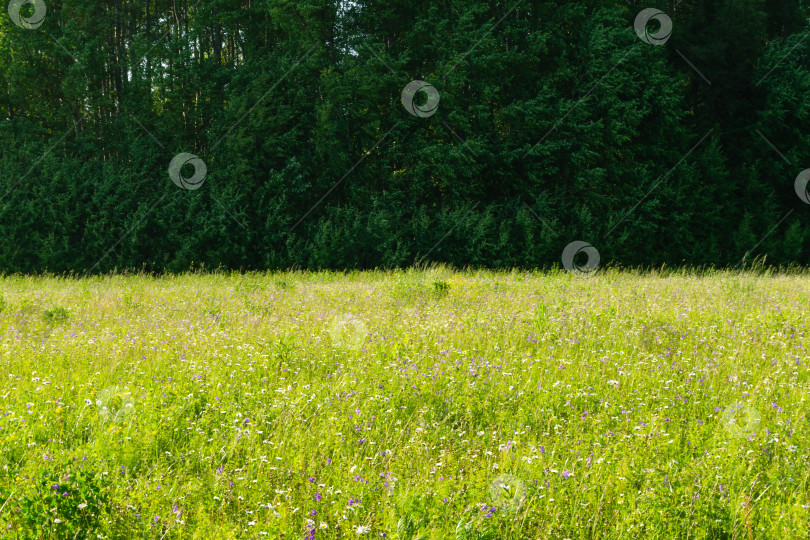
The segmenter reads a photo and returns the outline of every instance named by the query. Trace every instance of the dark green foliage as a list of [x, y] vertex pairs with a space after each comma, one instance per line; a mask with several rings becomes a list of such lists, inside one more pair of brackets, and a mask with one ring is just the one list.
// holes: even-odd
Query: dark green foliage
[[448, 283], [444, 281], [439, 280], [435, 280], [433, 283], [433, 291], [434, 295], [438, 297], [442, 297], [446, 296], [449, 291], [450, 287]]
[[46, 469], [26, 488], [25, 492], [12, 507], [17, 517], [11, 530], [19, 538], [87, 539], [96, 537], [95, 531], [99, 531], [102, 517], [109, 510], [109, 498], [108, 487], [110, 482], [100, 474], [73, 467], [74, 468]]
[[[191, 268], [374, 268], [437, 261], [463, 266], [522, 267], [557, 265], [566, 244], [580, 239], [597, 246], [603, 263], [652, 266], [683, 264], [729, 266], [767, 256], [769, 264], [808, 264], [808, 206], [797, 197], [792, 185], [799, 172], [810, 167], [810, 46], [807, 5], [801, 1], [741, 0], [646, 2], [595, 1], [453, 2], [223, 1], [48, 0], [45, 23], [35, 31], [18, 28], [4, 12], [0, 24], [0, 269], [6, 272], [99, 272], [128, 269], [179, 271]], [[674, 32], [663, 47], [644, 44], [631, 28], [637, 13], [652, 4], [672, 17]], [[399, 101], [404, 86], [413, 80], [426, 80], [438, 90], [441, 99], [436, 114], [422, 119], [409, 114]], [[169, 162], [182, 151], [200, 156], [208, 170], [203, 186], [184, 191], [169, 179]]]
[[68, 311], [64, 308], [60, 307], [56, 307], [56, 308], [45, 310], [43, 316], [44, 320], [48, 322], [62, 322], [67, 320], [69, 316]]

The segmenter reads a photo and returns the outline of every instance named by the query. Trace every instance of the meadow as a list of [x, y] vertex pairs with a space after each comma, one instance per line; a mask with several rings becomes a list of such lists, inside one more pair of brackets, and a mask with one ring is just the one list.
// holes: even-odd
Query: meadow
[[190, 273], [171, 276], [117, 275], [84, 278], [7, 276], [0, 281], [0, 538], [219, 538], [562, 539], [603, 538], [806, 538], [810, 536], [807, 313], [810, 306], [810, 277], [806, 273], [657, 271], [644, 273], [603, 269], [587, 280], [562, 272], [461, 272], [440, 266], [418, 270], [342, 273]]

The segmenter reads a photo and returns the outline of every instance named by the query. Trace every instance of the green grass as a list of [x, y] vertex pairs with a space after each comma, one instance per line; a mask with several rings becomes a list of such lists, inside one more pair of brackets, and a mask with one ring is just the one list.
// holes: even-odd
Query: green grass
[[601, 270], [588, 280], [561, 273], [456, 272], [441, 267], [420, 271], [353, 273], [189, 274], [170, 277], [120, 276], [81, 279], [8, 277], [0, 279], [0, 534], [10, 538], [306, 538], [314, 528], [314, 538], [476, 539], [595, 538], [802, 538], [810, 536], [810, 470], [807, 421], [809, 276], [743, 273], [638, 273]]

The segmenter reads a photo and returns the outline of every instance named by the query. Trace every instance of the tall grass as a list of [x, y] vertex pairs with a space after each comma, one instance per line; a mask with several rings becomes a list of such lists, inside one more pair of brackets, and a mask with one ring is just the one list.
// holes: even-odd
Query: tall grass
[[391, 272], [145, 275], [75, 278], [10, 276], [0, 279], [0, 534], [12, 538], [470, 538], [797, 538], [810, 536], [807, 314], [810, 307], [810, 281], [804, 272], [682, 270], [626, 271], [604, 269], [588, 280], [557, 272], [487, 272], [435, 267]]

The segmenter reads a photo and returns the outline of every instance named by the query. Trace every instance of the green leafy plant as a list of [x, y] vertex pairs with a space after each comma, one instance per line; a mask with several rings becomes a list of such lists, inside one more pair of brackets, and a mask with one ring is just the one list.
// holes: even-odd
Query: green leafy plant
[[450, 289], [450, 285], [446, 282], [441, 280], [434, 280], [433, 283], [433, 290], [434, 294], [438, 297], [443, 297], [447, 295]]
[[48, 469], [41, 471], [39, 478], [21, 498], [16, 531], [23, 538], [95, 538], [95, 532], [100, 530], [100, 516], [107, 511], [109, 504], [107, 490], [109, 483], [102, 475], [92, 471], [65, 469]]
[[65, 321], [70, 317], [68, 312], [65, 308], [59, 307], [58, 307], [45, 311], [43, 317], [48, 322], [61, 322]]

